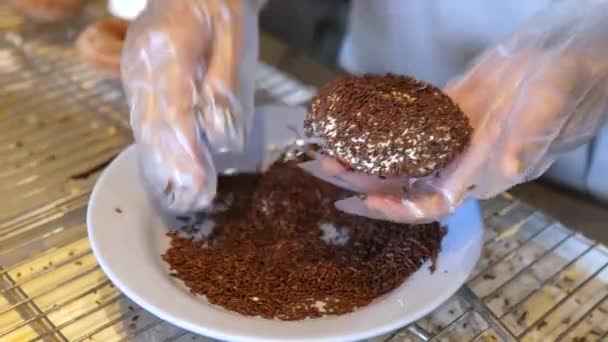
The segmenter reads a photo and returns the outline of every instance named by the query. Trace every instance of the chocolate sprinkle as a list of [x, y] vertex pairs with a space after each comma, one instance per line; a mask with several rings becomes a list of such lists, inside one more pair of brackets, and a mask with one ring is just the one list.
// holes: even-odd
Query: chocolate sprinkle
[[[183, 281], [193, 294], [204, 296], [211, 303], [248, 316], [259, 316], [270, 319], [295, 320], [347, 313], [366, 305], [376, 298], [398, 287], [428, 260], [436, 260], [446, 230], [437, 223], [424, 225], [408, 225], [374, 220], [348, 215], [335, 209], [332, 202], [350, 193], [310, 176], [296, 166], [296, 160], [275, 163], [264, 175], [246, 174], [220, 177], [217, 196], [212, 209], [205, 214], [197, 216], [198, 223], [213, 221], [213, 229], [203, 240], [185, 236], [179, 230], [169, 233], [171, 243], [163, 258], [170, 266], [171, 274]], [[191, 232], [193, 225], [188, 224], [187, 229]]]
[[322, 138], [326, 141], [322, 152], [345, 163], [356, 171], [379, 176], [425, 177], [436, 173], [442, 169], [466, 148], [470, 141], [472, 132], [468, 119], [454, 102], [439, 89], [425, 82], [408, 77], [389, 74], [383, 76], [352, 76], [333, 81], [321, 88], [318, 94], [311, 102], [308, 115], [304, 124], [307, 135]]

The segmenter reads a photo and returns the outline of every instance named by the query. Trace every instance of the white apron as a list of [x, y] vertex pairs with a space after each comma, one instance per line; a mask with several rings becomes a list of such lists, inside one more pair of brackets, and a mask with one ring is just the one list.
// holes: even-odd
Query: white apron
[[[521, 23], [550, 4], [552, 0], [353, 0], [348, 29], [339, 57], [340, 66], [351, 73], [380, 73], [391, 72], [414, 76], [442, 87], [452, 78], [464, 72], [475, 56], [497, 43], [519, 27]], [[547, 173], [545, 177], [566, 186], [592, 195], [608, 202], [608, 177], [603, 176], [608, 172], [608, 128], [604, 128], [593, 142], [563, 156]]]

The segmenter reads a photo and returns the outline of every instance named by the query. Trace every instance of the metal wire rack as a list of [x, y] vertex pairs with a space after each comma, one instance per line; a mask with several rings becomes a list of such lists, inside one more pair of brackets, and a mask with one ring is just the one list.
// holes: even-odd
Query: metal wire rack
[[[0, 341], [211, 341], [171, 325], [146, 312], [120, 293], [102, 273], [93, 255], [86, 236], [85, 213], [89, 193], [100, 171], [131, 141], [123, 95], [117, 82], [97, 74], [81, 63], [69, 43], [76, 31], [72, 26], [41, 31], [32, 28], [18, 15], [0, 4], [0, 126], [0, 189], [4, 199], [0, 211]], [[486, 226], [483, 255], [467, 284], [451, 299], [427, 317], [401, 330], [371, 341], [595, 341], [608, 340], [608, 248], [575, 233], [538, 211], [506, 194], [482, 204]], [[258, 102], [278, 101], [294, 105], [306, 104], [315, 90], [295, 80], [269, 65], [261, 64], [257, 71]]]

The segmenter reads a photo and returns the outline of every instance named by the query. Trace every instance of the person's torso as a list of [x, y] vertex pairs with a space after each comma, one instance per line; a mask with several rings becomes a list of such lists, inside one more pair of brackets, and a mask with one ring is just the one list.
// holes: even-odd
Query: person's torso
[[353, 0], [348, 30], [340, 56], [340, 65], [348, 71], [355, 73], [379, 73], [392, 72], [414, 76], [441, 86], [451, 78], [462, 72], [475, 56], [486, 48], [495, 44], [517, 28], [521, 23], [540, 10], [546, 7], [552, 0], [458, 0]]

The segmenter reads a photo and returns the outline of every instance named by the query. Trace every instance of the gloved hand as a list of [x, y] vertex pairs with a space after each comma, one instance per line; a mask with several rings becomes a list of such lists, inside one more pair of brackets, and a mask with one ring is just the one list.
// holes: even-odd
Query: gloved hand
[[144, 177], [152, 191], [166, 208], [175, 212], [187, 212], [202, 209], [209, 205], [215, 195], [217, 184], [217, 177], [212, 158], [214, 154], [242, 150], [253, 111], [254, 82], [253, 73], [257, 61], [258, 47], [257, 13], [260, 5], [259, 0], [151, 0], [145, 10], [131, 26], [126, 39], [121, 65], [122, 79], [131, 111], [131, 123], [138, 148]]
[[[466, 75], [447, 86], [446, 91], [461, 107], [475, 129], [470, 148], [437, 177], [422, 179], [394, 179], [382, 180], [369, 176], [348, 172], [336, 161], [323, 157], [301, 166], [308, 171], [338, 185], [366, 193], [366, 195], [337, 202], [336, 206], [345, 212], [380, 219], [410, 223], [428, 222], [446, 217], [470, 196], [482, 199], [494, 196], [520, 183], [539, 177], [561, 153], [569, 151], [590, 140], [603, 123], [608, 110], [608, 21], [604, 18], [608, 11], [608, 1], [557, 0], [552, 7], [532, 20], [504, 42], [484, 54]], [[411, 188], [406, 194], [401, 191], [405, 183]]]

